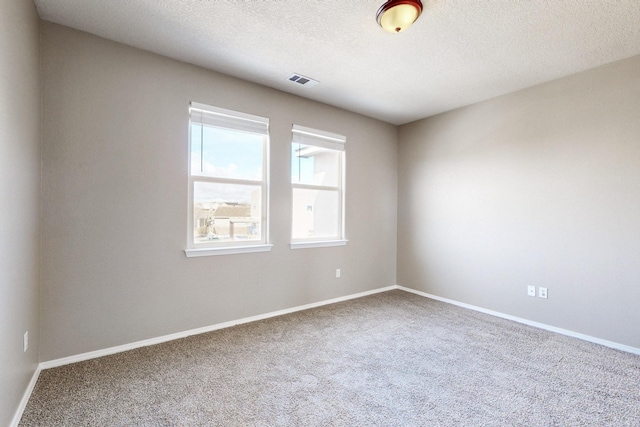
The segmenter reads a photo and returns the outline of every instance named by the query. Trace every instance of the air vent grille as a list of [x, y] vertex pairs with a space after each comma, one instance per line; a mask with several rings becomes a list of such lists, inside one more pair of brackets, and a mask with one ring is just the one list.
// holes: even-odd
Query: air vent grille
[[312, 87], [317, 85], [320, 83], [319, 82], [315, 80], [308, 77], [303, 76], [299, 74], [293, 74], [289, 79], [289, 81], [294, 82], [294, 83], [308, 87]]

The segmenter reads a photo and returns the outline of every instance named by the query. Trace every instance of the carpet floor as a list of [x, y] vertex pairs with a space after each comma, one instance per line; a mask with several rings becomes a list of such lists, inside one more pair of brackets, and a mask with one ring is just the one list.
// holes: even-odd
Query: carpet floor
[[400, 291], [392, 291], [243, 325], [42, 371], [19, 426], [610, 426], [640, 426], [640, 357]]

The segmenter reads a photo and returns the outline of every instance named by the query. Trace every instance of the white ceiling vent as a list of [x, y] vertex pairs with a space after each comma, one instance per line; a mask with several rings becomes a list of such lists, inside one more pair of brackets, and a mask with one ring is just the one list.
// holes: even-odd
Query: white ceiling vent
[[303, 76], [299, 74], [293, 74], [289, 79], [291, 82], [308, 87], [312, 87], [318, 85], [320, 81], [317, 81], [308, 77]]

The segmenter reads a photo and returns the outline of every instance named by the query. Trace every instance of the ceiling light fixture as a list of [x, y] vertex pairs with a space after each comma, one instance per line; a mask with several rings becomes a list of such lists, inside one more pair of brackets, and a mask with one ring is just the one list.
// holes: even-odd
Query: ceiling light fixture
[[423, 6], [420, 0], [389, 0], [379, 8], [376, 15], [376, 19], [379, 25], [388, 32], [397, 33], [401, 32], [405, 30], [418, 19], [422, 11]]

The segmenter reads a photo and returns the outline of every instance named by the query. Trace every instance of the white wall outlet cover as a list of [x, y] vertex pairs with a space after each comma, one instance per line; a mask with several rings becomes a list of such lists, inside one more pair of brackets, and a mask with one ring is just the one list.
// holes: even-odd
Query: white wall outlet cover
[[536, 287], [534, 286], [528, 286], [527, 292], [528, 296], [532, 296], [535, 297], [536, 295]]
[[336, 269], [336, 278], [340, 278], [341, 276], [341, 271], [340, 269]]
[[547, 288], [539, 287], [538, 297], [547, 299]]

